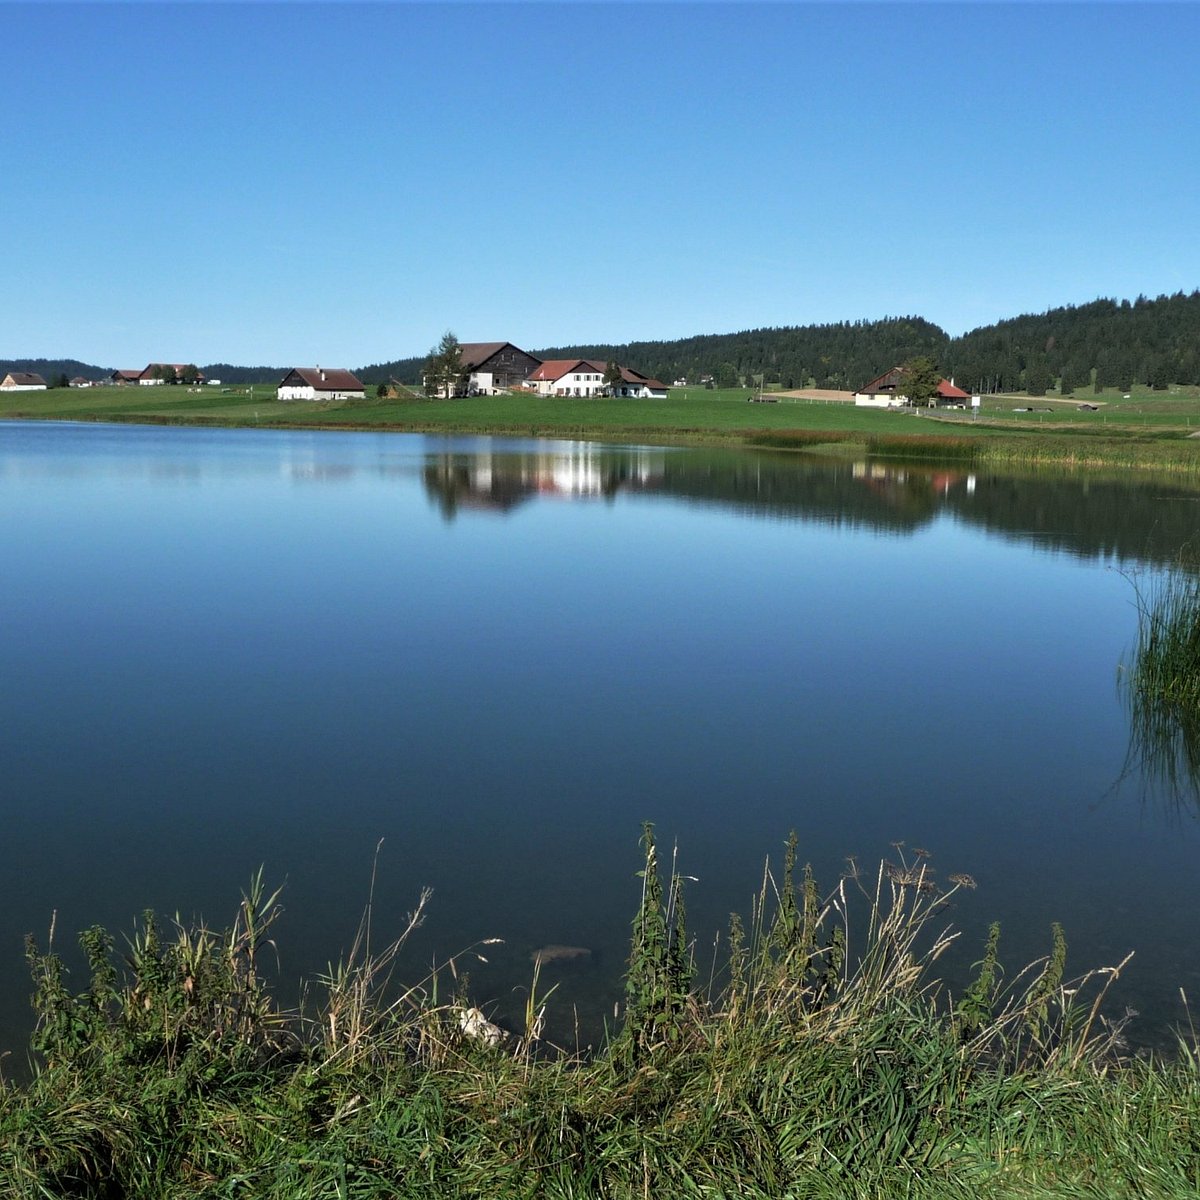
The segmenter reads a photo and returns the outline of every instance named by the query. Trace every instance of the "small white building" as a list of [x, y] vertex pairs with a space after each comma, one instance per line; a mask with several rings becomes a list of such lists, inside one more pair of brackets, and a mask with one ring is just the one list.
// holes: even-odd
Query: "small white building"
[[365, 398], [365, 386], [350, 371], [341, 369], [323, 369], [318, 366], [313, 368], [291, 368], [277, 387], [277, 398], [281, 401], [303, 400], [312, 401], [336, 401]]
[[0, 389], [7, 391], [47, 390], [47, 383], [39, 374], [28, 372], [8, 372], [0, 382]]
[[611, 387], [611, 393], [616, 396], [652, 399], [665, 399], [667, 395], [667, 385], [658, 380], [646, 376], [630, 368], [620, 366], [621, 384]]

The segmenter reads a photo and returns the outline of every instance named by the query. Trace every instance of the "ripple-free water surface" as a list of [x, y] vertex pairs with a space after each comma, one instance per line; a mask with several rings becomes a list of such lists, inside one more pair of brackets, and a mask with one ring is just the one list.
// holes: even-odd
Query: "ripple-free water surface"
[[1003, 920], [1002, 958], [1012, 969], [1048, 949], [1050, 922], [1065, 924], [1074, 969], [1110, 964], [1137, 950], [1119, 997], [1143, 1012], [1134, 1034], [1154, 1042], [1182, 1015], [1178, 987], [1200, 992], [1194, 805], [1165, 797], [1135, 772], [1120, 784], [1129, 736], [1115, 672], [1136, 631], [1129, 572], [1157, 570], [1188, 539], [1199, 510], [1191, 494], [1154, 484], [816, 462], [799, 457], [399, 435], [234, 431], [0, 423], [0, 880], [0, 1045], [21, 1056], [30, 1021], [21, 937], [56, 924], [59, 947], [94, 922], [124, 933], [144, 908], [227, 924], [254, 869], [286, 890], [278, 942], [285, 992], [348, 948], [366, 901], [375, 847], [383, 839], [373, 913], [378, 943], [397, 931], [423, 886], [434, 888], [427, 921], [410, 942], [407, 974], [483, 938], [504, 938], [469, 965], [473, 989], [501, 1019], [521, 1013], [534, 949], [550, 942], [590, 948], [592, 957], [546, 969], [563, 1035], [577, 1004], [586, 1041], [616, 1001], [638, 886], [640, 822], [653, 820], [665, 855], [677, 840], [702, 967], [732, 908], [747, 913], [768, 852], [777, 861], [789, 828], [828, 886], [852, 854], [870, 869], [900, 841], [929, 849], [940, 876], [965, 870], [980, 882], [947, 916], [964, 932], [963, 962], [977, 957], [990, 919]]

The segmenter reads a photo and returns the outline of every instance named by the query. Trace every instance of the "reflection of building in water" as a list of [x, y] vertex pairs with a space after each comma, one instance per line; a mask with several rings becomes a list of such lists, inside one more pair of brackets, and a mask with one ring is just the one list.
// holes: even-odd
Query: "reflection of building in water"
[[935, 469], [899, 466], [880, 462], [859, 461], [852, 464], [851, 472], [853, 478], [863, 484], [890, 507], [910, 514], [931, 513], [939, 501], [947, 500], [953, 492], [965, 491], [965, 495], [973, 495], [975, 490], [975, 476], [966, 472], [944, 467]]
[[450, 517], [460, 507], [498, 511], [506, 511], [534, 496], [558, 496], [568, 498], [611, 497], [623, 490], [646, 490], [657, 486], [663, 478], [665, 451], [656, 449], [618, 451], [581, 442], [566, 449], [557, 449], [531, 454], [482, 453], [469, 455], [446, 454], [429, 458], [423, 475], [428, 493], [437, 499], [444, 513]]

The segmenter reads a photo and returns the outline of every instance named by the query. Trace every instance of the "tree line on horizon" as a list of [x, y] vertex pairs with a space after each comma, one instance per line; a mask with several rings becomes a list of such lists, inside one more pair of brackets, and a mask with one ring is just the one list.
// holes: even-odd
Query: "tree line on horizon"
[[[935, 324], [917, 316], [757, 329], [668, 340], [586, 344], [525, 349], [543, 359], [578, 357], [625, 363], [670, 385], [681, 377], [694, 385], [709, 377], [717, 386], [814, 387], [853, 391], [896, 365], [925, 356], [964, 390], [989, 394], [1022, 391], [1037, 395], [1057, 386], [1067, 395], [1075, 390], [1200, 384], [1200, 291], [1131, 300], [1102, 299], [1011, 318], [952, 337]], [[77, 375], [100, 379], [112, 371], [73, 360], [0, 359], [0, 371], [35, 371], [52, 383]], [[360, 367], [355, 373], [369, 386], [396, 380], [418, 386], [428, 354]], [[216, 363], [201, 366], [205, 376], [233, 384], [279, 380], [287, 368]]]
[[[765, 328], [663, 341], [581, 344], [530, 349], [542, 359], [579, 358], [623, 362], [668, 384], [682, 378], [694, 385], [709, 376], [717, 386], [768, 386], [854, 390], [893, 367], [920, 358], [931, 358], [940, 372], [965, 390], [989, 394], [1023, 391], [1038, 395], [1059, 386], [1066, 394], [1078, 390], [1200, 384], [1200, 291], [1149, 298], [1140, 295], [1135, 301], [1104, 299], [1011, 318], [953, 337], [925, 318], [909, 316], [792, 327]], [[418, 385], [427, 355], [366, 366], [358, 374], [369, 384], [391, 379]]]

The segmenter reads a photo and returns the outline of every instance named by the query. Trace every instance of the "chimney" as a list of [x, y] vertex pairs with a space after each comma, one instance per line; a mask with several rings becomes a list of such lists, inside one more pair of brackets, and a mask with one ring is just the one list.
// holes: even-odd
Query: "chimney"
[[316, 368], [319, 375], [321, 381], [325, 381], [325, 372], [320, 368], [318, 363]]

